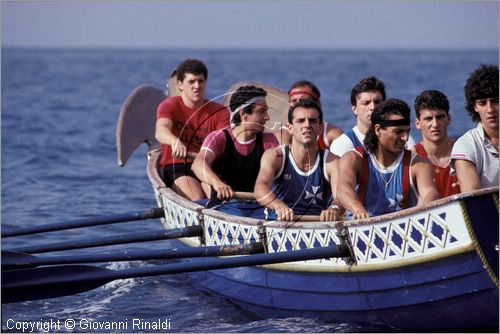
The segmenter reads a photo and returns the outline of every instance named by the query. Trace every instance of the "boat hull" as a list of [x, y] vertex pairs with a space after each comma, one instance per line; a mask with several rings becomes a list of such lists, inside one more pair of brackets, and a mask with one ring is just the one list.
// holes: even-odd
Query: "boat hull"
[[403, 268], [361, 273], [308, 273], [284, 271], [261, 268], [239, 268], [228, 270], [219, 270], [193, 274], [194, 281], [205, 289], [226, 298], [264, 318], [299, 317], [312, 317], [327, 320], [359, 324], [367, 323], [381, 325], [400, 330], [424, 330], [478, 328], [498, 328], [498, 289], [482, 267], [482, 261], [472, 252], [437, 261]]

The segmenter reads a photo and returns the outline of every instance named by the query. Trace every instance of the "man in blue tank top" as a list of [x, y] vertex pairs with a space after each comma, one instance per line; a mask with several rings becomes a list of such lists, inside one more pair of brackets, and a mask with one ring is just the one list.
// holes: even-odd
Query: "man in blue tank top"
[[338, 158], [326, 150], [320, 150], [317, 141], [317, 137], [322, 128], [322, 111], [320, 106], [312, 100], [302, 100], [290, 108], [288, 115], [288, 129], [292, 135], [292, 145], [283, 145], [265, 152], [262, 158], [260, 170], [254, 189], [255, 198], [260, 204], [268, 209], [268, 219], [276, 219], [286, 221], [292, 221], [302, 215], [319, 215], [319, 221], [330, 221], [337, 220], [341, 209], [332, 199], [336, 194], [337, 168]]
[[[351, 129], [342, 134], [331, 143], [330, 150], [333, 153], [341, 157], [347, 152], [359, 146], [363, 146], [363, 142], [366, 134], [371, 125], [371, 115], [375, 107], [384, 101], [386, 97], [385, 85], [383, 81], [373, 76], [362, 79], [352, 88], [350, 97], [352, 112], [356, 119], [356, 125]], [[410, 134], [407, 144], [408, 148], [416, 144]]]
[[389, 99], [376, 106], [371, 116], [371, 125], [364, 140], [364, 147], [360, 146], [355, 150], [346, 153], [339, 161], [339, 174], [343, 176], [339, 180], [337, 192], [339, 200], [348, 211], [347, 218], [361, 219], [397, 211], [416, 205], [423, 205], [439, 198], [439, 194], [433, 182], [434, 174], [432, 166], [428, 160], [404, 148], [409, 137], [410, 125], [410, 109], [404, 101], [396, 99]]

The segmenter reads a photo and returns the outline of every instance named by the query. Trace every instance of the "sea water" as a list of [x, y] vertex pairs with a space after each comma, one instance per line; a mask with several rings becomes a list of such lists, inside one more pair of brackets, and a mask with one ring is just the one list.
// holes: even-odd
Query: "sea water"
[[[350, 102], [350, 92], [354, 83], [372, 74], [385, 82], [388, 97], [404, 99], [411, 107], [416, 96], [424, 89], [439, 89], [449, 97], [452, 121], [448, 134], [457, 137], [474, 125], [464, 109], [463, 87], [467, 76], [481, 64], [498, 64], [498, 50], [180, 50], [113, 50], [3, 49], [1, 66], [2, 204], [2, 228], [52, 223], [102, 215], [147, 209], [155, 206], [151, 187], [146, 175], [145, 147], [140, 147], [123, 168], [118, 167], [115, 140], [116, 125], [121, 105], [134, 88], [145, 83], [164, 88], [172, 69], [185, 58], [199, 58], [207, 64], [209, 71], [207, 97], [221, 96], [232, 84], [242, 80], [253, 80], [269, 84], [286, 91], [293, 82], [300, 79], [308, 79], [318, 84], [325, 113], [325, 120], [347, 130], [354, 125]], [[261, 319], [221, 297], [199, 290], [185, 274], [114, 281], [94, 290], [66, 297], [2, 305], [2, 332], [28, 332], [31, 327], [36, 332], [349, 332], [388, 330], [371, 324], [363, 325], [304, 318]], [[158, 230], [162, 226], [157, 219], [43, 234], [2, 240], [2, 249], [74, 239], [89, 239], [101, 236]], [[106, 247], [110, 250], [158, 249], [172, 247], [170, 240]], [[107, 268], [116, 269], [143, 266], [143, 262], [110, 263]], [[411, 133], [418, 141], [421, 137], [414, 127]], [[98, 247], [84, 252], [100, 252]]]

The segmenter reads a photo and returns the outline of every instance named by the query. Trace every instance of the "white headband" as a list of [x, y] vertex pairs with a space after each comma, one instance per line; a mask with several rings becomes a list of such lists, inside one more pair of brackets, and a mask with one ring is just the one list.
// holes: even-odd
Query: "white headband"
[[231, 124], [234, 125], [233, 121], [233, 117], [237, 114], [243, 109], [260, 100], [265, 99], [265, 96], [259, 96], [252, 98], [247, 101], [239, 106], [233, 111], [231, 113], [231, 118], [230, 116]]

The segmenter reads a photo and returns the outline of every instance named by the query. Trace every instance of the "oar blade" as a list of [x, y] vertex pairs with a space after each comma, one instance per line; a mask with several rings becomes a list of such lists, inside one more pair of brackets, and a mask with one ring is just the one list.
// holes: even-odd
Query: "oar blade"
[[10, 303], [49, 298], [61, 297], [75, 294], [94, 289], [107, 283], [113, 280], [105, 275], [114, 272], [103, 267], [80, 265], [68, 265], [63, 266], [46, 267], [31, 269], [26, 269], [7, 271], [2, 271], [2, 303]]
[[9, 270], [25, 268], [32, 268], [37, 266], [37, 264], [32, 263], [38, 259], [35, 256], [25, 253], [15, 251], [5, 250], [1, 250], [1, 267], [2, 271]]

